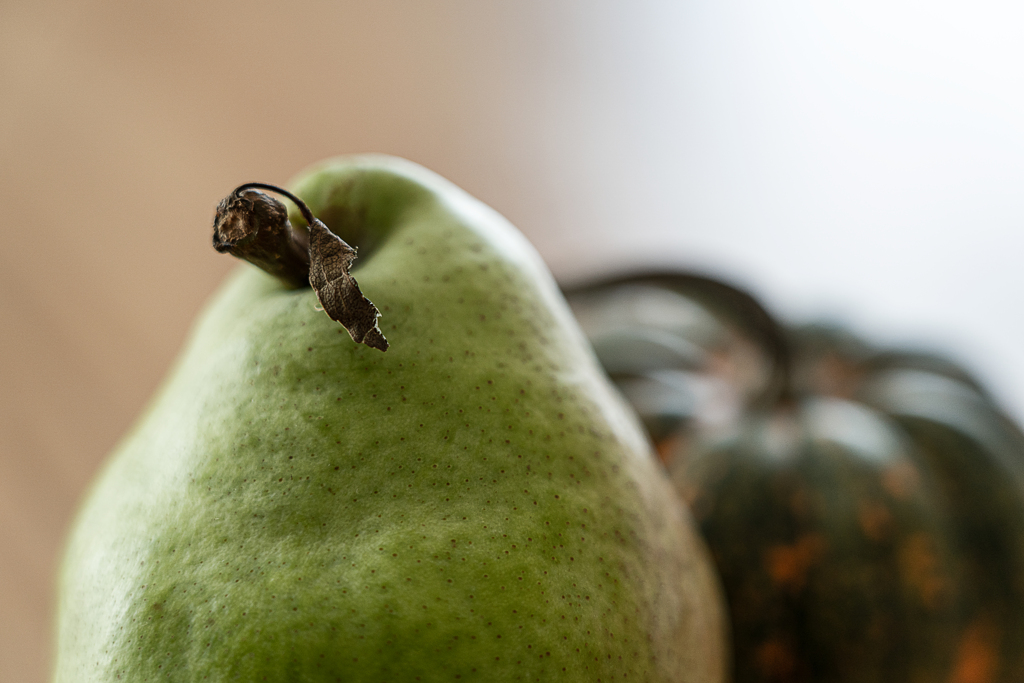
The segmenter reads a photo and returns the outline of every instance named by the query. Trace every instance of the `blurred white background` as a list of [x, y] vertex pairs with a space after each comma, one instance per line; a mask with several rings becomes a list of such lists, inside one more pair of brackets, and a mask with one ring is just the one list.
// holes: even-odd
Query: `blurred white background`
[[1018, 420], [1024, 415], [1024, 322], [1019, 307], [1024, 271], [1016, 264], [1024, 243], [1024, 10], [1013, 2], [810, 2], [525, 0], [512, 4], [469, 0], [352, 2], [191, 0], [133, 3], [117, 0], [0, 0], [0, 192], [5, 240], [0, 262], [0, 681], [42, 681], [47, 677], [53, 580], [63, 533], [89, 479], [164, 375], [200, 306], [232, 264], [208, 247], [215, 202], [243, 181], [284, 182], [304, 165], [339, 152], [380, 151], [408, 157], [444, 174], [505, 214], [529, 236], [561, 279], [571, 281], [644, 264], [692, 266], [748, 286], [790, 320], [829, 316], [882, 343], [913, 343], [949, 353], [980, 375]]
[[[1008, 3], [855, 2], [649, 4], [627, 17], [613, 10], [587, 17], [587, 31], [579, 31], [579, 65], [564, 85], [575, 92], [574, 118], [549, 144], [564, 152], [553, 175], [573, 178], [572, 200], [555, 206], [556, 223], [531, 235], [559, 274], [594, 273], [623, 253], [627, 261], [682, 262], [730, 276], [760, 292], [774, 309], [797, 321], [822, 316], [843, 321], [879, 342], [916, 344], [950, 353], [981, 374], [1018, 418], [1024, 416], [1024, 269], [1018, 265], [1024, 246], [1024, 9]], [[572, 169], [582, 159], [590, 168], [582, 174]]]

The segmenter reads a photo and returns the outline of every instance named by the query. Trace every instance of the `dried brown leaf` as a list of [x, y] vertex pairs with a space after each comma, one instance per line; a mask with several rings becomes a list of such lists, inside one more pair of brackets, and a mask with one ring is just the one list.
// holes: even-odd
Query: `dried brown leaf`
[[384, 351], [388, 348], [388, 343], [377, 325], [377, 319], [380, 315], [373, 303], [362, 294], [355, 279], [350, 274], [350, 268], [356, 257], [356, 250], [328, 229], [321, 221], [314, 219], [310, 226], [309, 254], [310, 258], [309, 281], [327, 315], [345, 327], [354, 341]]

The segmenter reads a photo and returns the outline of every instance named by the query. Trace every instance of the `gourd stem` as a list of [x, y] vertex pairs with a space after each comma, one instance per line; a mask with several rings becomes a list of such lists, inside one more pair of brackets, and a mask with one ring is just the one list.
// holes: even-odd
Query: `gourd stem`
[[606, 287], [630, 283], [643, 283], [662, 287], [690, 298], [704, 306], [716, 316], [727, 320], [763, 350], [769, 364], [769, 375], [763, 387], [751, 401], [753, 407], [766, 408], [791, 403], [794, 398], [792, 383], [792, 355], [789, 341], [782, 327], [760, 302], [748, 292], [714, 278], [694, 272], [666, 270], [651, 270], [603, 280], [601, 286]]
[[766, 407], [776, 404], [789, 404], [795, 399], [792, 383], [793, 362], [791, 345], [784, 329], [760, 301], [747, 291], [722, 282], [701, 276], [693, 276], [704, 280], [710, 286], [718, 289], [722, 296], [733, 306], [738, 316], [746, 326], [746, 331], [760, 343], [766, 354], [770, 365], [769, 378], [762, 392], [754, 402], [761, 407]]
[[[661, 273], [664, 284], [695, 298], [709, 307], [713, 312], [726, 318], [762, 348], [769, 362], [769, 375], [762, 390], [753, 400], [753, 406], [762, 408], [791, 403], [794, 398], [792, 383], [792, 355], [790, 343], [783, 328], [759, 300], [747, 291], [709, 276], [689, 272]], [[658, 273], [650, 277], [659, 278]]]

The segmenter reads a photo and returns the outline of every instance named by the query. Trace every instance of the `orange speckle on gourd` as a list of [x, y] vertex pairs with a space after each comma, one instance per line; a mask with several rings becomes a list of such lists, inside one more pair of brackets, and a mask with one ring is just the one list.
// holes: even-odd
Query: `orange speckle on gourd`
[[765, 560], [768, 573], [774, 583], [794, 593], [800, 592], [806, 583], [808, 571], [820, 559], [826, 548], [825, 538], [818, 534], [806, 534], [790, 545], [780, 545], [768, 549]]
[[858, 523], [865, 536], [872, 541], [880, 542], [888, 538], [892, 530], [893, 520], [892, 514], [888, 507], [879, 501], [865, 501], [860, 504], [858, 510]]
[[999, 631], [991, 620], [983, 616], [975, 619], [960, 637], [955, 663], [948, 683], [992, 683], [995, 679], [997, 671], [997, 655], [999, 648]]
[[790, 680], [795, 672], [797, 663], [797, 659], [790, 645], [779, 639], [772, 639], [763, 643], [757, 648], [755, 657], [758, 668], [765, 678], [771, 680]]
[[909, 537], [899, 548], [899, 560], [900, 570], [904, 581], [912, 586], [918, 593], [922, 603], [930, 609], [938, 609], [948, 586], [941, 575], [940, 563], [932, 540], [926, 533], [918, 533]]

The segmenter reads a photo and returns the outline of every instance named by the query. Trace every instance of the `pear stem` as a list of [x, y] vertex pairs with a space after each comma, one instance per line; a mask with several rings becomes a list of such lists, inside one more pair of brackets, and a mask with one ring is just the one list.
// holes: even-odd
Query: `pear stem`
[[[219, 253], [228, 253], [249, 262], [294, 288], [312, 287], [325, 313], [345, 327], [354, 341], [385, 352], [389, 345], [378, 325], [379, 311], [361, 292], [356, 281], [349, 273], [357, 251], [335, 234], [317, 218], [303, 201], [287, 190], [266, 183], [245, 183], [218, 204], [214, 220], [213, 246]], [[285, 196], [297, 205], [308, 225], [308, 229], [297, 229], [291, 225], [284, 204], [258, 190], [268, 190]]]
[[288, 219], [287, 210], [281, 202], [259, 191], [265, 189], [282, 194], [295, 202], [310, 225], [315, 221], [309, 208], [290, 192], [278, 187], [261, 183], [248, 183], [240, 186], [218, 204], [214, 220], [213, 246], [219, 253], [228, 253], [255, 265], [294, 288], [309, 287], [309, 234], [307, 230], [293, 227]]

